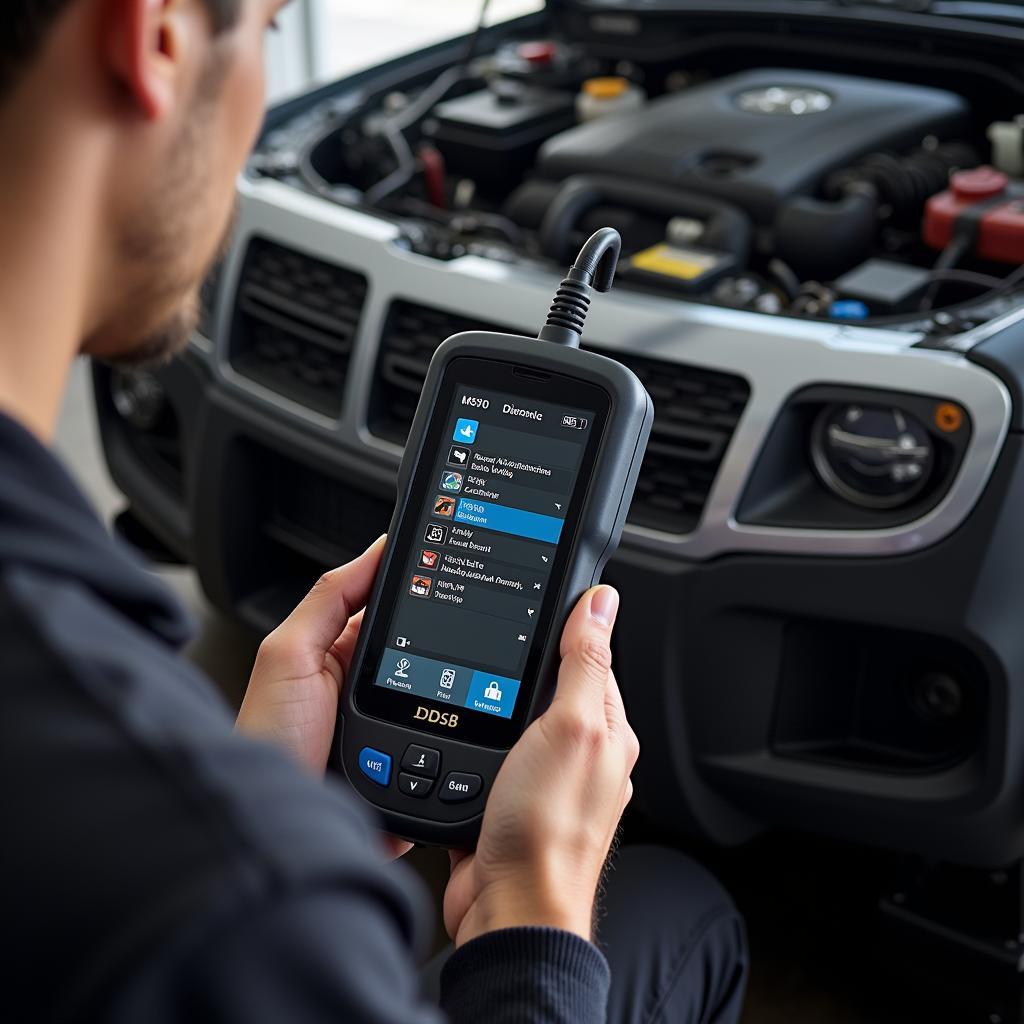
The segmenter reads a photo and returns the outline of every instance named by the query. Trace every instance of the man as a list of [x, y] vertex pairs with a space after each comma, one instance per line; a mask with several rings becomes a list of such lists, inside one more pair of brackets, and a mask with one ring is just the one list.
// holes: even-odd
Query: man
[[403, 867], [388, 862], [406, 846], [379, 837], [365, 808], [337, 782], [323, 780], [337, 703], [382, 545], [323, 577], [297, 609], [262, 645], [236, 728], [212, 688], [175, 654], [187, 634], [183, 615], [161, 585], [108, 536], [49, 450], [68, 367], [79, 352], [123, 364], [168, 357], [183, 344], [195, 317], [197, 287], [227, 228], [235, 178], [260, 122], [263, 91], [261, 41], [282, 0], [5, 0], [0, 36], [0, 206], [3, 240], [0, 300], [0, 809], [4, 825], [0, 877], [4, 934], [2, 1014], [10, 1021], [285, 1022], [547, 1021], [635, 1020], [735, 1021], [744, 983], [742, 927], [726, 896], [702, 870], [669, 850], [626, 850], [612, 873], [600, 949], [591, 942], [595, 891], [631, 787], [629, 776], [638, 752], [610, 666], [609, 640], [619, 599], [607, 586], [586, 593], [565, 628], [557, 696], [511, 752], [493, 788], [478, 849], [453, 855], [443, 919], [455, 946], [441, 977], [440, 1007], [421, 995], [415, 956], [423, 919], [422, 895]]

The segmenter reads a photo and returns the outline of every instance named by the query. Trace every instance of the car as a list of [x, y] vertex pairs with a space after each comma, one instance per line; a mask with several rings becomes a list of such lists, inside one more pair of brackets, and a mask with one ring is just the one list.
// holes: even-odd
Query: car
[[430, 356], [444, 338], [470, 328], [535, 334], [570, 255], [596, 226], [613, 225], [624, 239], [617, 287], [594, 301], [584, 343], [631, 366], [655, 400], [656, 421], [620, 549], [605, 575], [623, 594], [614, 655], [642, 750], [635, 801], [657, 828], [730, 847], [772, 830], [797, 830], [986, 871], [1015, 864], [1024, 852], [1024, 531], [1024, 120], [1024, 19], [1014, 4], [899, 2], [549, 0], [543, 11], [411, 54], [316, 89], [272, 109], [238, 190], [239, 212], [229, 251], [204, 285], [201, 324], [182, 360], [144, 372], [95, 367], [95, 399], [109, 471], [130, 502], [119, 528], [145, 550], [192, 563], [212, 603], [262, 632], [274, 626], [323, 569], [353, 556], [388, 526], [401, 453]]

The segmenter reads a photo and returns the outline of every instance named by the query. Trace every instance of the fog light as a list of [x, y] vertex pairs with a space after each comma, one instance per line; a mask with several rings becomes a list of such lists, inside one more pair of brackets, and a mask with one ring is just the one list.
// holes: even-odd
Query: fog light
[[155, 375], [147, 371], [132, 371], [114, 370], [111, 380], [110, 387], [112, 400], [118, 414], [136, 429], [145, 431], [152, 430], [159, 422], [166, 408], [167, 398], [165, 388]]
[[964, 701], [964, 694], [960, 683], [953, 676], [940, 672], [931, 672], [914, 681], [912, 689], [912, 701], [919, 714], [926, 718], [943, 720], [957, 718], [963, 709]]
[[934, 447], [928, 432], [918, 419], [899, 408], [846, 404], [827, 406], [818, 416], [812, 433], [811, 452], [814, 466], [821, 480], [833, 493], [858, 506], [874, 509], [889, 509], [908, 503], [926, 486], [934, 461]]

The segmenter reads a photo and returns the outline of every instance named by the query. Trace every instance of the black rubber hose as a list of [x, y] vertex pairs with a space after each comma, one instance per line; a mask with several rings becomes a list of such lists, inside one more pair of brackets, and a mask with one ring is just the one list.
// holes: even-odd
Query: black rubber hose
[[731, 253], [741, 267], [747, 263], [753, 230], [749, 218], [735, 206], [722, 200], [644, 182], [618, 179], [597, 175], [575, 175], [565, 180], [552, 200], [540, 228], [541, 245], [545, 255], [560, 262], [568, 257], [569, 235], [585, 214], [600, 204], [615, 205], [667, 218], [680, 216], [698, 219], [706, 224], [699, 245]]
[[621, 237], [614, 228], [604, 227], [595, 232], [582, 247], [572, 267], [591, 277], [595, 289], [600, 292], [606, 292], [611, 288], [621, 250]]
[[589, 307], [592, 288], [604, 293], [612, 287], [621, 247], [621, 237], [617, 231], [606, 226], [594, 233], [582, 247], [572, 267], [557, 289], [544, 326], [539, 333], [538, 339], [574, 347], [579, 346]]
[[931, 196], [947, 187], [950, 174], [958, 168], [977, 166], [979, 159], [972, 146], [959, 143], [945, 143], [929, 148], [921, 147], [903, 155], [880, 152], [868, 154], [856, 165], [839, 171], [830, 176], [825, 186], [825, 195], [831, 199], [840, 199], [858, 185], [867, 185], [873, 188], [893, 219], [916, 221], [925, 202]]

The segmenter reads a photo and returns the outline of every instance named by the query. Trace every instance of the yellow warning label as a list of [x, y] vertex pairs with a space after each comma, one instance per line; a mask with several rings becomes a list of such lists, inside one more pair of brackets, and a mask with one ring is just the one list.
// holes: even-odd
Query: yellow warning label
[[637, 269], [685, 280], [695, 280], [714, 268], [719, 262], [718, 258], [711, 254], [673, 246], [666, 243], [660, 243], [634, 254], [630, 259], [631, 265]]

